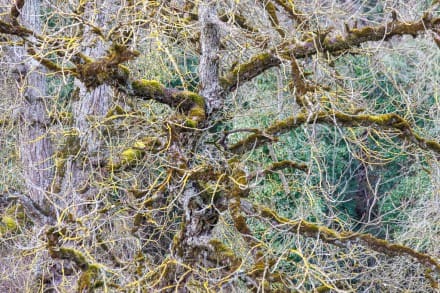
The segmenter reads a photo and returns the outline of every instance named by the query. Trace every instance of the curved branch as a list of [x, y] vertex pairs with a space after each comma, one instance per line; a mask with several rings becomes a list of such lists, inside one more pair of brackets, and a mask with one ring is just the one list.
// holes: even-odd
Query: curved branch
[[234, 67], [231, 71], [226, 74], [220, 79], [222, 87], [224, 88], [225, 92], [230, 92], [234, 90], [239, 86], [245, 82], [250, 80], [259, 75], [268, 69], [281, 64], [281, 61], [282, 60], [270, 53], [261, 53], [253, 57], [247, 62]]
[[413, 132], [412, 128], [410, 127], [409, 122], [400, 116], [394, 113], [373, 115], [363, 114], [352, 115], [335, 111], [321, 111], [311, 115], [302, 113], [297, 116], [288, 118], [275, 123], [263, 131], [253, 134], [242, 140], [228, 147], [228, 150], [234, 153], [241, 154], [251, 150], [264, 144], [274, 140], [269, 137], [286, 133], [302, 125], [309, 124], [318, 123], [334, 125], [340, 125], [346, 127], [358, 127], [374, 125], [380, 127], [399, 130], [403, 138], [407, 139], [416, 144], [421, 148], [426, 150], [430, 150], [440, 154], [440, 143], [436, 141], [427, 139]]
[[417, 21], [411, 22], [406, 22], [394, 20], [385, 24], [374, 26], [368, 26], [357, 29], [349, 29], [344, 36], [336, 34], [327, 34], [319, 38], [322, 40], [310, 39], [303, 42], [288, 41], [275, 48], [265, 53], [261, 53], [251, 57], [249, 61], [239, 65], [223, 76], [222, 81], [223, 88], [227, 91], [232, 91], [238, 87], [242, 83], [249, 81], [266, 70], [281, 64], [281, 58], [291, 60], [293, 55], [296, 58], [303, 58], [315, 54], [319, 51], [325, 51], [334, 54], [341, 54], [352, 48], [357, 47], [366, 42], [373, 41], [387, 40], [394, 36], [410, 35], [415, 37], [429, 29], [439, 29], [440, 25], [440, 17], [433, 18], [428, 13], [423, 18]]
[[284, 161], [275, 162], [270, 165], [263, 170], [252, 173], [247, 176], [247, 179], [250, 180], [258, 176], [265, 175], [269, 173], [274, 172], [288, 168], [302, 170], [300, 171], [306, 172], [308, 171], [308, 167], [305, 163], [300, 163], [288, 160], [282, 160]]
[[21, 9], [22, 9], [25, 3], [25, 1], [23, 0], [16, 0], [14, 4], [11, 9], [10, 14], [14, 21], [20, 16]]
[[[179, 90], [172, 88], [167, 88], [157, 81], [144, 79], [134, 80], [130, 78], [130, 70], [122, 64], [139, 56], [139, 52], [130, 50], [124, 46], [113, 44], [109, 51], [108, 55], [96, 60], [92, 60], [82, 54], [79, 55], [78, 63], [71, 67], [64, 68], [56, 62], [40, 56], [36, 52], [33, 48], [28, 48], [28, 53], [36, 60], [52, 72], [72, 75], [80, 80], [89, 88], [93, 88], [103, 84], [109, 84], [128, 95], [147, 100], [152, 99], [156, 101], [170, 106], [188, 115], [188, 126], [195, 127], [197, 124], [205, 119], [205, 99], [200, 95], [194, 92]], [[0, 22], [0, 32], [2, 32], [2, 22]], [[81, 64], [80, 61], [85, 61], [85, 64]]]
[[27, 195], [23, 193], [16, 191], [7, 191], [1, 196], [7, 200], [7, 201], [11, 201], [18, 200], [24, 208], [26, 212], [26, 214], [34, 223], [38, 223], [42, 225], [49, 224], [55, 224], [56, 220], [53, 215], [50, 215]]
[[313, 223], [303, 220], [294, 221], [279, 215], [274, 211], [268, 208], [260, 206], [256, 204], [252, 204], [242, 199], [242, 211], [251, 216], [259, 216], [271, 222], [276, 225], [281, 225], [290, 231], [298, 233], [306, 237], [313, 238], [318, 238], [327, 243], [349, 248], [353, 245], [360, 245], [380, 253], [393, 257], [402, 256], [411, 257], [421, 264], [431, 269], [440, 273], [440, 263], [434, 258], [427, 254], [421, 253], [414, 250], [409, 247], [403, 245], [390, 243], [389, 241], [377, 238], [369, 234], [363, 234], [349, 231], [347, 232], [341, 232]]
[[294, 1], [279, 0], [275, 0], [276, 3], [282, 7], [297, 24], [303, 26], [307, 29], [309, 26], [309, 24], [305, 14], [299, 10], [295, 7], [296, 5], [292, 2]]

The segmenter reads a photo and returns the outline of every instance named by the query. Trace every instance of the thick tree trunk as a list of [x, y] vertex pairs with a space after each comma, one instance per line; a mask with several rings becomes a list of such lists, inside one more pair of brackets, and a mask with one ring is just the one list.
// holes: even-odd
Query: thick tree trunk
[[[59, 214], [58, 221], [62, 224], [54, 230], [47, 232], [48, 251], [54, 263], [52, 266], [47, 261], [46, 266], [50, 267], [50, 273], [45, 278], [45, 286], [42, 290], [49, 292], [57, 292], [65, 290], [69, 287], [73, 288], [77, 284], [79, 292], [83, 292], [81, 286], [86, 287], [90, 284], [80, 284], [88, 273], [87, 266], [76, 260], [73, 253], [68, 254], [62, 253], [62, 249], [69, 247], [80, 253], [84, 251], [79, 246], [83, 243], [90, 244], [90, 240], [86, 237], [68, 241], [58, 234], [57, 230], [65, 227], [73, 233], [77, 233], [77, 220], [86, 228], [93, 220], [88, 217], [90, 210], [101, 202], [95, 198], [100, 195], [96, 184], [102, 181], [102, 169], [105, 153], [102, 149], [102, 134], [100, 121], [108, 113], [113, 95], [113, 89], [108, 85], [101, 85], [95, 88], [87, 88], [80, 80], [75, 80], [77, 94], [72, 102], [72, 111], [74, 122], [72, 133], [64, 143], [63, 148], [57, 152], [57, 168], [56, 177], [53, 184], [57, 192]], [[99, 58], [106, 55], [104, 42], [86, 25], [83, 32], [82, 53], [91, 58]], [[99, 3], [88, 2], [85, 7], [84, 17], [89, 18], [96, 13]], [[93, 21], [101, 27], [105, 27], [111, 13], [101, 13]]]
[[[97, 195], [97, 190], [93, 186], [93, 182], [101, 182], [101, 168], [105, 159], [105, 153], [102, 148], [102, 127], [100, 124], [101, 119], [108, 113], [114, 93], [111, 86], [104, 84], [94, 88], [87, 88], [80, 80], [75, 80], [75, 85], [78, 91], [79, 89], [78, 100], [72, 103], [72, 109], [74, 120], [74, 125], [77, 136], [71, 141], [77, 146], [71, 147], [76, 150], [66, 158], [65, 171], [61, 173], [65, 176], [61, 179], [61, 192], [64, 196], [65, 201], [64, 206], [69, 209], [74, 217], [80, 217], [87, 213], [87, 206], [80, 204], [93, 199], [93, 196]], [[91, 28], [85, 26], [84, 31], [83, 54], [95, 59], [106, 55], [106, 48], [104, 44], [93, 32]], [[105, 28], [111, 14], [110, 11], [106, 11], [99, 14], [95, 20], [95, 24]], [[96, 7], [98, 7], [99, 3], [89, 2], [85, 7], [84, 17], [94, 15]], [[112, 7], [105, 7], [110, 10]]]
[[[20, 137], [20, 152], [24, 178], [30, 199], [46, 214], [53, 212], [50, 202], [47, 198], [53, 174], [52, 163], [53, 150], [50, 137], [48, 132], [49, 122], [47, 111], [49, 107], [49, 101], [46, 95], [46, 89], [47, 87], [44, 67], [30, 57], [26, 52], [26, 48], [20, 48], [16, 50], [18, 62], [24, 66], [19, 66], [20, 70], [19, 74], [21, 81], [20, 86], [25, 90], [19, 90], [22, 94], [21, 128]], [[30, 29], [37, 32], [41, 31], [40, 10], [40, 1], [36, 0], [28, 0], [25, 4], [21, 11], [21, 20], [24, 25]]]
[[207, 1], [203, 1], [199, 7], [199, 16], [201, 27], [201, 34], [200, 38], [201, 50], [201, 55], [199, 68], [200, 86], [201, 87], [200, 94], [205, 98], [208, 116], [209, 115], [223, 107], [222, 89], [219, 80], [219, 65], [220, 57], [219, 53], [220, 45], [220, 33], [216, 9], [216, 5]]
[[[175, 241], [173, 248], [173, 256], [181, 263], [185, 264], [185, 267], [178, 268], [175, 273], [179, 278], [183, 278], [183, 282], [179, 285], [182, 292], [187, 292], [190, 290], [187, 286], [186, 282], [192, 278], [197, 279], [199, 278], [188, 272], [188, 268], [195, 268], [199, 267], [210, 268], [214, 268], [218, 266], [218, 260], [215, 256], [215, 248], [212, 244], [213, 236], [213, 231], [219, 220], [219, 209], [215, 206], [219, 204], [218, 200], [213, 201], [209, 195], [205, 195], [196, 181], [189, 180], [184, 188], [181, 201], [183, 205], [183, 226], [178, 241]], [[213, 117], [216, 112], [221, 109], [223, 102], [222, 92], [219, 81], [219, 60], [220, 34], [215, 3], [210, 1], [203, 1], [199, 7], [199, 17], [201, 28], [201, 33], [200, 40], [202, 52], [199, 68], [200, 86], [201, 89], [199, 94], [205, 98], [208, 117]], [[182, 136], [187, 136], [182, 141], [195, 143], [201, 134], [197, 133], [181, 133]], [[191, 169], [192, 154], [187, 154], [190, 156], [188, 169]], [[173, 282], [173, 276], [170, 276], [170, 282]]]
[[[22, 173], [26, 190], [25, 195], [20, 195], [22, 205], [26, 208], [27, 214], [33, 221], [35, 225], [34, 235], [39, 235], [42, 226], [54, 222], [56, 212], [52, 204], [52, 194], [51, 185], [54, 173], [53, 166], [53, 146], [49, 133], [50, 121], [48, 115], [51, 101], [47, 95], [46, 71], [44, 67], [33, 59], [28, 53], [26, 45], [22, 47], [13, 48], [14, 58], [17, 63], [15, 70], [17, 77], [21, 101], [20, 116], [20, 127], [19, 144]], [[11, 23], [19, 22], [27, 28], [37, 33], [41, 32], [42, 28], [40, 10], [41, 12], [41, 0], [27, 0], [22, 7], [18, 7], [12, 15], [19, 18], [12, 19]], [[45, 252], [38, 252], [33, 265], [33, 271], [28, 274], [35, 282], [37, 287], [41, 286], [47, 275], [45, 264], [47, 257]]]

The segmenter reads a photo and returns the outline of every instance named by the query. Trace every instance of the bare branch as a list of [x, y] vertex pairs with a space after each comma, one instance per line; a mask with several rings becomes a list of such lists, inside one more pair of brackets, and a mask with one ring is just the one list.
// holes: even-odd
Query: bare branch
[[222, 90], [219, 83], [219, 60], [220, 38], [220, 30], [217, 21], [216, 5], [209, 3], [201, 3], [199, 6], [199, 12], [201, 28], [201, 38], [200, 36], [201, 53], [199, 69], [200, 85], [200, 94], [205, 98], [207, 113], [209, 115], [213, 112], [218, 110], [223, 106]]

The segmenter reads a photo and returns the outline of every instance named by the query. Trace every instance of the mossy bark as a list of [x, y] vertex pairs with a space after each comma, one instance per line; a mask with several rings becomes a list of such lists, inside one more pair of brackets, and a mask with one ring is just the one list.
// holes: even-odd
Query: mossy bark
[[279, 215], [274, 211], [268, 208], [257, 205], [253, 205], [252, 211], [247, 210], [248, 213], [257, 212], [260, 216], [280, 225], [285, 225], [289, 231], [300, 234], [306, 237], [319, 238], [324, 242], [336, 245], [342, 247], [349, 247], [353, 245], [360, 245], [392, 257], [403, 256], [410, 256], [416, 261], [430, 269], [439, 273], [440, 273], [440, 263], [432, 257], [426, 254], [418, 252], [415, 250], [403, 245], [390, 243], [389, 241], [377, 238], [369, 234], [365, 234], [353, 232], [339, 232], [321, 225], [303, 220], [295, 221], [285, 218]]
[[346, 127], [360, 127], [373, 125], [391, 129], [395, 129], [401, 132], [401, 137], [410, 141], [416, 144], [423, 149], [431, 150], [440, 154], [440, 143], [425, 138], [415, 133], [410, 126], [409, 122], [404, 119], [400, 116], [394, 113], [382, 114], [353, 114], [353, 115], [335, 111], [321, 111], [310, 115], [304, 113], [276, 122], [266, 129], [251, 135], [244, 139], [228, 147], [231, 152], [239, 154], [244, 153], [252, 149], [260, 146], [266, 143], [276, 140], [276, 136], [292, 130], [300, 126], [312, 123], [318, 123], [334, 125], [340, 125]]

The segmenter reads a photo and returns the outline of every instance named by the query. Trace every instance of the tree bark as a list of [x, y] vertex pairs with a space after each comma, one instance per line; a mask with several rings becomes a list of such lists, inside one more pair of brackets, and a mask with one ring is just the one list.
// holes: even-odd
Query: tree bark
[[[215, 268], [218, 264], [218, 260], [213, 256], [215, 253], [215, 248], [212, 244], [213, 236], [213, 229], [217, 225], [219, 218], [219, 210], [217, 206], [221, 204], [222, 199], [213, 200], [212, 203], [210, 196], [204, 195], [196, 180], [189, 180], [186, 185], [182, 194], [183, 216], [183, 226], [178, 240], [174, 243], [173, 250], [173, 256], [181, 263], [187, 265], [176, 269], [175, 274], [184, 278], [180, 289], [183, 292], [188, 292], [188, 288], [185, 283], [190, 279], [192, 274], [188, 273], [188, 268], [196, 268], [200, 266], [207, 268]], [[222, 90], [219, 81], [219, 61], [220, 33], [217, 18], [216, 5], [211, 1], [205, 1], [199, 4], [199, 19], [201, 27], [201, 35], [200, 40], [202, 52], [199, 68], [200, 86], [200, 95], [206, 100], [206, 108], [209, 118], [223, 107], [223, 103]], [[187, 137], [184, 141], [195, 143], [202, 134], [197, 133], [181, 133]], [[191, 169], [191, 153], [190, 157], [188, 169]], [[170, 283], [174, 282], [170, 277]]]
[[[21, 129], [20, 134], [20, 152], [23, 171], [23, 176], [28, 190], [28, 194], [31, 199], [45, 214], [49, 214], [53, 212], [49, 199], [47, 198], [53, 174], [52, 163], [53, 150], [50, 137], [48, 133], [49, 121], [47, 111], [50, 102], [46, 94], [47, 85], [44, 67], [34, 60], [26, 52], [26, 47], [16, 48], [16, 54], [19, 64], [25, 65], [19, 68], [24, 71], [18, 72], [20, 81], [20, 87], [24, 89], [22, 93]], [[26, 27], [37, 32], [41, 31], [40, 10], [40, 1], [36, 0], [25, 1], [25, 4], [21, 11], [21, 20]]]
[[222, 90], [219, 80], [219, 66], [220, 58], [219, 54], [220, 44], [220, 34], [215, 4], [209, 3], [209, 1], [205, 1], [199, 5], [199, 19], [201, 26], [201, 34], [200, 38], [201, 50], [201, 55], [199, 68], [200, 86], [201, 87], [200, 94], [205, 98], [208, 115], [222, 108], [223, 100], [221, 96]]
[[[61, 185], [62, 194], [64, 194], [64, 207], [75, 207], [70, 210], [75, 217], [80, 217], [87, 213], [87, 206], [77, 204], [89, 200], [97, 194], [97, 190], [93, 188], [93, 182], [99, 182], [103, 164], [106, 159], [106, 155], [102, 148], [102, 127], [99, 122], [109, 111], [114, 92], [111, 86], [106, 84], [100, 85], [95, 88], [87, 88], [85, 84], [79, 80], [75, 80], [75, 86], [78, 92], [78, 100], [72, 102], [72, 109], [74, 120], [74, 127], [76, 135], [71, 143], [77, 144], [74, 153], [70, 153], [68, 158], [62, 158], [66, 160], [64, 174]], [[90, 27], [85, 27], [83, 35], [84, 41], [82, 44], [84, 54], [94, 59], [105, 56], [106, 47], [102, 40], [98, 39]], [[99, 14], [95, 20], [95, 24], [105, 27], [111, 14], [109, 10]], [[94, 15], [97, 3], [90, 2], [86, 4], [84, 16], [86, 17]], [[106, 7], [106, 11], [112, 8]]]

